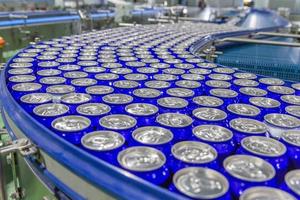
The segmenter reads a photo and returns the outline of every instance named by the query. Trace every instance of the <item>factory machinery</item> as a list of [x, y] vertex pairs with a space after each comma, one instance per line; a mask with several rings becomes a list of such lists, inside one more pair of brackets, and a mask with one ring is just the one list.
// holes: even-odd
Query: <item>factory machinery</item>
[[[0, 186], [0, 199], [7, 199], [6, 181], [10, 173], [16, 188], [9, 196], [15, 199], [219, 199], [225, 200], [236, 199], [282, 199], [289, 200], [300, 199], [300, 158], [300, 83], [243, 71], [231, 66], [225, 66], [211, 61], [220, 57], [220, 45], [249, 44], [259, 44], [297, 48], [300, 44], [289, 40], [275, 40], [271, 37], [293, 38], [298, 36], [275, 31], [288, 29], [289, 22], [269, 11], [261, 11], [266, 19], [273, 19], [260, 28], [254, 29], [242, 25], [216, 24], [196, 22], [182, 22], [175, 24], [151, 25], [117, 28], [91, 32], [33, 43], [20, 51], [7, 63], [1, 74], [0, 94], [2, 115], [6, 128], [1, 131], [2, 140], [0, 170], [1, 181]], [[25, 181], [21, 178], [31, 173], [36, 177]], [[43, 185], [43, 192], [36, 194], [37, 185]], [[19, 165], [26, 166], [25, 174], [18, 170]], [[7, 165], [11, 166], [11, 173], [7, 169]], [[263, 39], [257, 35], [265, 35]]]

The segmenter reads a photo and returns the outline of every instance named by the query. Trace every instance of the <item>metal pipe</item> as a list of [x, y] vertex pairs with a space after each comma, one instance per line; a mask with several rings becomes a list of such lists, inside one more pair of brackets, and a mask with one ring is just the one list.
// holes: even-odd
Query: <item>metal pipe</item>
[[253, 39], [243, 38], [227, 37], [229, 38], [225, 38], [220, 40], [215, 41], [218, 43], [223, 42], [232, 42], [245, 43], [260, 44], [267, 45], [284, 46], [296, 47], [300, 47], [300, 43], [284, 42], [275, 41], [265, 40]]
[[300, 38], [300, 35], [298, 34], [281, 33], [278, 32], [260, 32], [256, 33], [256, 35], [260, 35], [271, 36], [281, 37], [296, 38]]

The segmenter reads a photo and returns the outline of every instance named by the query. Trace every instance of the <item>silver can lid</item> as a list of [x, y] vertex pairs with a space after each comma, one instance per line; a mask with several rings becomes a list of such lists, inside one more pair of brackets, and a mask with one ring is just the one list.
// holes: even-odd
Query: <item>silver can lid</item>
[[101, 73], [106, 71], [106, 69], [101, 67], [86, 67], [82, 70], [88, 73]]
[[126, 112], [133, 115], [138, 116], [147, 116], [156, 114], [158, 112], [158, 108], [154, 105], [146, 103], [132, 103], [134, 104], [130, 104], [125, 107]]
[[84, 78], [88, 76], [88, 73], [79, 71], [70, 71], [65, 73], [62, 75], [66, 78], [72, 79], [79, 78]]
[[295, 93], [295, 90], [289, 87], [283, 86], [268, 86], [267, 89], [269, 91], [277, 94], [284, 95], [290, 95]]
[[103, 117], [99, 120], [99, 124], [103, 127], [114, 130], [124, 130], [132, 128], [136, 125], [137, 122], [136, 119], [130, 116], [121, 114], [115, 114], [111, 115], [108, 115]]
[[245, 72], [236, 72], [238, 73], [234, 73], [233, 75], [235, 78], [246, 79], [255, 79], [258, 77], [256, 75], [251, 73]]
[[178, 190], [189, 197], [197, 199], [213, 199], [221, 197], [226, 194], [229, 189], [229, 184], [226, 178], [220, 173], [212, 169], [199, 167], [188, 167], [183, 169], [182, 169], [175, 173], [173, 177], [173, 183]]
[[161, 98], [157, 100], [158, 105], [166, 108], [174, 108], [172, 109], [185, 108], [187, 105], [188, 107], [188, 101], [187, 101], [184, 99], [176, 97], [163, 97], [165, 98]]
[[184, 142], [179, 142], [172, 146], [171, 152], [174, 157], [179, 160], [187, 163], [200, 164], [208, 163], [214, 161], [217, 157], [217, 151], [211, 146], [205, 143], [193, 141], [182, 141]]
[[292, 88], [296, 90], [300, 90], [300, 83], [295, 83], [291, 85]]
[[178, 79], [178, 77], [174, 75], [170, 74], [156, 74], [152, 77], [156, 80], [163, 81], [173, 81]]
[[61, 101], [68, 104], [80, 104], [85, 103], [91, 100], [91, 96], [87, 94], [83, 93], [68, 93], [70, 94], [66, 94], [62, 96]]
[[267, 91], [263, 90], [263, 89], [251, 87], [243, 87], [238, 90], [241, 92], [241, 93], [249, 96], [258, 97], [266, 96], [267, 95]]
[[137, 71], [138, 72], [140, 73], [151, 74], [157, 73], [159, 70], [155, 68], [149, 67], [140, 67], [142, 68], [138, 68]]
[[202, 125], [198, 126], [193, 129], [193, 134], [198, 138], [205, 141], [212, 142], [224, 142], [229, 140], [232, 139], [233, 135], [232, 131], [224, 127], [217, 125]]
[[285, 182], [290, 189], [295, 193], [300, 196], [300, 169], [295, 169], [297, 170], [292, 170], [288, 172], [285, 176]]
[[[193, 74], [204, 75], [210, 74], [212, 71], [210, 69], [196, 68], [192, 68], [194, 69], [190, 69], [189, 72]], [[203, 78], [204, 80], [204, 77]]]
[[219, 68], [214, 68], [213, 71], [217, 73], [227, 74], [231, 74], [235, 72], [235, 70], [231, 68], [226, 68], [228, 67], [224, 68], [226, 67], [217, 67]]
[[167, 69], [163, 69], [163, 73], [175, 75], [180, 75], [185, 73], [185, 70], [181, 69], [173, 68], [169, 68]]
[[71, 93], [75, 91], [75, 88], [73, 86], [69, 85], [52, 85], [46, 88], [46, 92], [52, 94], [66, 94]]
[[129, 74], [133, 72], [134, 71], [128, 68], [113, 68], [115, 69], [110, 69], [110, 72], [116, 74], [120, 75], [124, 75]]
[[225, 81], [229, 81], [233, 78], [232, 77], [231, 75], [223, 74], [219, 74], [216, 73], [208, 75], [209, 78], [215, 80]]
[[100, 103], [88, 103], [80, 105], [76, 108], [76, 110], [77, 112], [82, 115], [91, 116], [97, 116], [109, 113], [111, 110], [111, 109], [108, 105]]
[[245, 155], [234, 155], [228, 157], [223, 161], [223, 165], [226, 171], [232, 176], [238, 179], [251, 182], [264, 182], [270, 180], [274, 177], [276, 173], [274, 168], [271, 164], [264, 160], [260, 158], [255, 156]]
[[138, 146], [136, 147], [131, 147], [126, 149], [122, 151], [118, 154], [118, 161], [121, 166], [126, 169], [131, 171], [142, 172], [146, 172], [153, 171], [160, 168], [165, 164], [166, 160], [166, 158], [164, 154], [160, 151], [155, 149], [156, 148]]
[[69, 107], [63, 104], [54, 103], [50, 103], [48, 104], [44, 104], [37, 106], [33, 109], [33, 113], [39, 116], [44, 117], [52, 117], [61, 115], [65, 114], [69, 111]]
[[96, 95], [103, 95], [112, 93], [115, 90], [112, 87], [103, 85], [95, 85], [97, 86], [93, 86], [87, 87], [85, 91], [87, 92], [85, 93]]
[[255, 186], [257, 187], [252, 187], [244, 191], [240, 197], [239, 200], [296, 200], [296, 198], [284, 191], [273, 187], [259, 186]]
[[205, 77], [203, 75], [199, 74], [183, 74], [182, 73], [181, 78], [185, 80], [200, 81], [205, 79]]
[[193, 90], [188, 89], [184, 88], [171, 88], [167, 90], [166, 93], [171, 96], [178, 97], [191, 97], [195, 95], [193, 94], [195, 94]]
[[39, 61], [38, 66], [41, 67], [47, 68], [50, 67], [48, 68], [55, 67], [59, 66], [59, 63], [54, 61], [48, 61], [44, 62], [40, 62]]
[[300, 96], [294, 95], [282, 95], [280, 99], [285, 102], [291, 104], [296, 105], [300, 105]]
[[72, 85], [77, 86], [86, 86], [84, 87], [91, 86], [97, 84], [97, 80], [90, 78], [76, 78], [78, 79], [73, 79], [71, 82]]
[[261, 78], [260, 77], [259, 82], [264, 84], [267, 85], [274, 85], [272, 86], [278, 85], [276, 86], [284, 85], [284, 81], [280, 79], [276, 78]]
[[143, 144], [148, 145], [158, 145], [165, 144], [169, 142], [173, 139], [173, 135], [171, 131], [167, 129], [161, 127], [155, 126], [144, 126], [146, 127], [141, 127], [133, 131], [132, 136], [135, 140]]
[[214, 63], [205, 63], [203, 62], [196, 65], [202, 68], [207, 68], [210, 69], [215, 68], [218, 66]]
[[66, 132], [74, 132], [81, 131], [89, 127], [91, 123], [91, 121], [87, 118], [82, 116], [76, 115], [69, 115], [67, 116], [59, 117], [52, 121], [51, 126], [55, 129], [59, 131]]
[[33, 65], [34, 64], [25, 62], [23, 63], [11, 63], [9, 66], [9, 67], [14, 68], [29, 68], [33, 66]]
[[150, 88], [139, 88], [141, 89], [136, 89], [133, 91], [133, 95], [137, 96], [138, 97], [145, 98], [149, 99], [147, 98], [156, 98], [160, 96], [161, 94], [161, 92], [159, 90]]
[[262, 134], [266, 132], [267, 130], [267, 126], [263, 123], [259, 121], [253, 119], [245, 118], [238, 118], [231, 120], [229, 123], [230, 127], [235, 130], [245, 133], [254, 134]]
[[40, 83], [49, 85], [62, 84], [66, 82], [66, 79], [62, 77], [58, 77], [54, 76], [52, 77], [45, 77], [40, 79], [39, 81]]
[[9, 77], [9, 80], [10, 82], [19, 83], [31, 82], [37, 79], [35, 78], [37, 77], [30, 75], [17, 75]]
[[222, 105], [223, 105], [224, 101], [221, 99], [216, 97], [210, 96], [198, 96], [193, 98], [193, 102], [197, 104], [198, 105], [200, 105], [206, 107], [218, 107]]
[[230, 88], [231, 85], [232, 84], [226, 81], [214, 80], [209, 80], [205, 82], [206, 85], [213, 88]]
[[120, 68], [123, 66], [119, 63], [103, 63], [101, 66], [105, 68], [113, 69], [114, 68]]
[[271, 113], [264, 116], [264, 120], [268, 123], [275, 126], [285, 128], [295, 128], [300, 127], [300, 120], [295, 117], [291, 116], [291, 115], [275, 113]]
[[125, 79], [133, 81], [143, 81], [148, 79], [148, 76], [144, 74], [136, 73], [129, 73], [131, 74], [126, 74], [124, 77]]
[[67, 64], [69, 65], [62, 65], [58, 67], [59, 70], [64, 71], [75, 71], [80, 69], [81, 67], [77, 65], [73, 65]]
[[31, 104], [40, 104], [50, 102], [52, 100], [52, 96], [50, 94], [44, 93], [31, 93], [29, 94], [23, 95], [20, 100], [24, 103]]
[[137, 88], [139, 85], [139, 83], [135, 81], [127, 80], [121, 80], [119, 81], [115, 81], [113, 84], [113, 86], [117, 88], [130, 89]]
[[146, 87], [156, 89], [160, 89], [169, 88], [171, 84], [169, 82], [163, 81], [154, 80], [150, 81], [147, 81], [145, 84]]
[[234, 98], [238, 96], [238, 93], [230, 89], [221, 89], [217, 88], [219, 89], [212, 89], [209, 91], [211, 95], [224, 98]]
[[257, 81], [245, 79], [235, 79], [233, 82], [234, 84], [239, 86], [246, 87], [257, 87], [259, 84]]
[[235, 104], [231, 104], [227, 106], [227, 110], [231, 112], [232, 113], [243, 116], [256, 116], [260, 114], [261, 113], [260, 109], [254, 106], [248, 104], [236, 103]]
[[174, 66], [175, 68], [184, 69], [190, 69], [194, 68], [194, 65], [186, 63], [178, 63], [180, 64], [175, 64]]
[[165, 113], [157, 116], [156, 121], [160, 124], [168, 127], [179, 128], [183, 128], [191, 125], [193, 121], [192, 118], [187, 115], [178, 113]]
[[133, 101], [133, 97], [129, 95], [125, 94], [117, 93], [112, 93], [114, 94], [109, 94], [102, 97], [102, 99], [105, 103], [112, 104], [120, 105], [123, 104], [128, 104], [132, 102]]
[[184, 88], [193, 89], [201, 87], [201, 84], [199, 82], [190, 80], [178, 80], [180, 81], [176, 81], [175, 84], [176, 86]]
[[105, 131], [97, 131], [91, 132], [85, 135], [81, 138], [81, 143], [85, 148], [96, 151], [103, 152], [112, 150], [116, 149], [120, 147], [125, 143], [125, 139], [121, 134], [117, 133], [118, 132], [103, 130]]
[[291, 131], [287, 131], [283, 132], [281, 137], [283, 141], [284, 141], [290, 144], [295, 146], [300, 147], [300, 131], [298, 130], [289, 130]]
[[30, 92], [40, 90], [42, 87], [42, 85], [38, 83], [20, 83], [16, 84], [12, 86], [12, 90], [20, 92]]
[[46, 70], [41, 70], [37, 71], [37, 74], [40, 76], [56, 76], [62, 73], [60, 72], [62, 71], [55, 69], [44, 69]]
[[215, 108], [200, 107], [202, 108], [198, 108], [194, 110], [193, 111], [193, 116], [201, 120], [212, 121], [219, 121], [223, 120], [227, 118], [227, 114], [223, 111], [219, 109]]
[[285, 145], [277, 140], [268, 137], [260, 136], [248, 136], [250, 137], [245, 137], [241, 142], [241, 146], [248, 151], [256, 155], [268, 157], [277, 157], [281, 156], [286, 153], [286, 149]]
[[294, 116], [300, 118], [300, 106], [296, 106], [290, 105], [292, 106], [287, 106], [285, 109], [285, 111], [289, 114]]
[[33, 72], [33, 70], [29, 68], [14, 68], [9, 70], [8, 69], [8, 73], [11, 75], [24, 75], [29, 74]]
[[281, 105], [280, 102], [274, 99], [269, 98], [265, 97], [251, 97], [249, 100], [250, 103], [258, 107], [265, 108], [276, 108], [280, 106]]

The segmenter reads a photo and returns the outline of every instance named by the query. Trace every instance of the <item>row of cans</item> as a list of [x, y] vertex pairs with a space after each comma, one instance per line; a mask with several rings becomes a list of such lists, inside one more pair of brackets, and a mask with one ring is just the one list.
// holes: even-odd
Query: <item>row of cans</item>
[[298, 199], [300, 195], [300, 160], [298, 155], [300, 151], [300, 84], [285, 82], [279, 79], [263, 77], [210, 63], [192, 54], [189, 48], [201, 37], [209, 32], [217, 33], [234, 30], [236, 28], [211, 25], [198, 24], [192, 31], [188, 25], [136, 27], [135, 30], [124, 28], [94, 32], [45, 41], [25, 49], [12, 59], [6, 72], [7, 87], [17, 102], [39, 122], [63, 138], [100, 159], [130, 172], [147, 181], [190, 198], [201, 199], [240, 199], [244, 200], [265, 199]]

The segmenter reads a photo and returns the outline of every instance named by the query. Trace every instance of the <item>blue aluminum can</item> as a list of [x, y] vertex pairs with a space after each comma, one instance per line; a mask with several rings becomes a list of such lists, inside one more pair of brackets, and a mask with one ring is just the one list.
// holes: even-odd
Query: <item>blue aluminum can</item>
[[219, 172], [212, 169], [200, 167], [189, 167], [180, 170], [173, 175], [173, 180], [170, 186], [169, 185], [169, 190], [183, 195], [193, 199], [204, 199], [225, 200], [233, 200], [229, 191], [229, 183], [227, 179]]
[[267, 88], [268, 92], [268, 96], [271, 98], [276, 99], [281, 99], [279, 98], [283, 95], [293, 95], [295, 92], [296, 91], [292, 88], [285, 86], [268, 86]]
[[134, 104], [130, 104], [125, 107], [125, 111], [130, 115], [136, 118], [138, 122], [138, 126], [149, 126], [154, 124], [155, 122], [156, 116], [158, 112], [159, 108], [154, 105], [146, 103], [132, 103]]
[[59, 117], [53, 120], [51, 124], [52, 130], [60, 136], [62, 137], [73, 144], [77, 144], [76, 145], [80, 144], [81, 139], [83, 135], [89, 132], [91, 132], [91, 121], [87, 118], [82, 116], [76, 115], [69, 115], [65, 116]]
[[295, 94], [298, 95], [300, 95], [300, 83], [295, 83], [290, 86], [295, 90]]
[[236, 144], [240, 144], [243, 138], [248, 137], [246, 136], [257, 135], [262, 136], [266, 135], [267, 130], [268, 130], [266, 125], [263, 123], [259, 121], [253, 119], [247, 118], [238, 118], [234, 119], [229, 122], [229, 126], [233, 132], [235, 140], [238, 143]]
[[280, 102], [274, 99], [265, 97], [251, 97], [249, 100], [249, 102], [253, 105], [257, 107], [261, 110], [261, 116], [265, 116], [268, 113], [276, 113], [280, 112], [281, 104]]
[[133, 102], [133, 97], [129, 95], [120, 93], [111, 93], [113, 94], [109, 94], [102, 97], [102, 101], [107, 104], [111, 107], [111, 112], [114, 114], [121, 114], [125, 112], [125, 106]]
[[280, 97], [281, 103], [282, 101], [282, 106], [285, 108], [290, 105], [299, 106], [300, 106], [300, 96], [296, 95], [284, 95]]
[[255, 74], [247, 72], [237, 72], [233, 74], [234, 77], [240, 79], [248, 79], [252, 80], [253, 79], [257, 79], [257, 76]]
[[182, 141], [173, 145], [171, 149], [171, 153], [169, 159], [170, 170], [174, 173], [183, 168], [196, 166], [199, 167], [207, 167], [215, 169], [219, 169], [220, 168], [220, 164], [217, 159], [218, 155], [218, 154], [215, 148], [208, 144], [196, 141]]
[[145, 103], [156, 104], [156, 99], [162, 95], [162, 94], [159, 90], [150, 88], [142, 88], [138, 89], [135, 89], [133, 92], [134, 98], [136, 102]]
[[281, 136], [281, 141], [286, 145], [287, 149], [288, 157], [291, 162], [293, 167], [296, 168], [300, 168], [300, 131], [298, 130], [291, 130], [289, 131], [284, 131]]
[[194, 123], [195, 126], [199, 125], [208, 124], [214, 124], [222, 126], [228, 126], [227, 115], [224, 111], [221, 110], [216, 108], [202, 107], [194, 110], [193, 110], [192, 114], [195, 120]]
[[290, 129], [290, 130], [299, 128], [300, 126], [300, 119], [297, 118], [290, 115], [284, 114], [272, 113], [264, 116], [264, 119], [265, 123], [268, 127], [268, 132], [271, 136], [276, 138], [280, 138], [282, 133]]
[[116, 131], [124, 136], [126, 140], [131, 137], [131, 134], [132, 132], [135, 128], [137, 124], [137, 120], [134, 118], [128, 115], [120, 114], [113, 114], [111, 115], [107, 115], [101, 118], [100, 117], [99, 123], [101, 128], [108, 130]]
[[113, 82], [113, 87], [115, 88], [116, 92], [132, 95], [133, 90], [139, 87], [139, 83], [137, 81], [125, 80], [121, 80]]
[[209, 96], [198, 96], [194, 97], [192, 102], [194, 102], [190, 106], [191, 111], [199, 107], [204, 107], [221, 108], [223, 106], [224, 102], [223, 100], [217, 97]]
[[117, 165], [117, 156], [120, 151], [124, 149], [125, 139], [122, 135], [114, 131], [109, 131], [103, 130], [105, 131], [96, 131], [88, 133], [81, 138], [81, 144], [83, 148], [92, 154], [103, 160], [108, 162], [114, 165]]
[[90, 102], [91, 100], [91, 96], [87, 94], [83, 93], [68, 93], [70, 94], [63, 95], [61, 98], [61, 102], [69, 106], [70, 110], [71, 115], [72, 114], [76, 113], [76, 109], [78, 105]]
[[234, 104], [230, 104], [227, 106], [227, 110], [229, 113], [228, 119], [229, 121], [236, 118], [243, 117], [251, 118], [256, 119], [261, 119], [261, 113], [260, 109], [252, 105], [240, 103], [236, 103]]
[[76, 92], [83, 93], [86, 91], [86, 88], [97, 84], [97, 80], [90, 78], [80, 78], [76, 79], [73, 79], [71, 82], [72, 85], [76, 88]]
[[276, 200], [296, 200], [296, 198], [290, 194], [285, 191], [272, 187], [261, 186], [257, 186], [248, 189], [243, 192], [239, 199], [240, 200]]
[[119, 164], [123, 169], [127, 170], [133, 174], [146, 180], [156, 185], [162, 185], [166, 182], [170, 175], [169, 171], [166, 165], [166, 158], [164, 154], [160, 151], [154, 148], [142, 146], [137, 146], [135, 147], [131, 147], [124, 150], [119, 153], [117, 158]]
[[264, 97], [266, 96], [268, 92], [265, 90], [259, 88], [251, 87], [243, 87], [239, 89], [240, 94], [241, 93], [240, 97], [239, 102], [250, 103], [249, 100], [252, 97]]
[[195, 92], [193, 90], [185, 88], [181, 88], [177, 87], [179, 88], [171, 88], [166, 91], [167, 95], [172, 97], [176, 97], [183, 98], [189, 100], [191, 100], [195, 94]]
[[41, 121], [43, 124], [50, 128], [51, 128], [51, 122], [58, 117], [67, 114], [69, 111], [69, 107], [63, 104], [55, 103], [46, 103], [48, 104], [44, 104], [36, 106], [33, 110], [34, 117]]
[[159, 113], [169, 113], [167, 112], [174, 113], [180, 113], [184, 114], [187, 112], [188, 102], [188, 101], [182, 98], [174, 97], [165, 97], [157, 100], [157, 104], [159, 108]]
[[267, 77], [269, 78], [260, 78], [259, 81], [260, 85], [261, 83], [261, 88], [263, 89], [267, 89], [268, 86], [281, 86], [285, 84], [286, 83], [282, 80], [277, 78], [271, 78]]
[[114, 92], [114, 88], [111, 87], [106, 85], [94, 85], [96, 86], [91, 86], [86, 88], [85, 90], [85, 94], [86, 93], [92, 96], [92, 100], [93, 102], [97, 102], [102, 101], [102, 97], [105, 95], [110, 94]]
[[238, 198], [246, 189], [256, 186], [276, 186], [275, 179], [276, 172], [273, 166], [269, 163], [260, 158], [255, 156], [245, 155], [235, 155], [228, 157], [224, 160], [223, 164], [225, 176], [226, 176], [230, 184], [230, 189], [234, 197], [234, 198]]
[[205, 94], [209, 94], [209, 91], [212, 89], [220, 88], [223, 89], [229, 89], [231, 87], [231, 83], [227, 82], [228, 81], [214, 80], [209, 80], [205, 82]]
[[207, 143], [214, 147], [217, 151], [219, 160], [222, 161], [227, 157], [231, 155], [235, 152], [237, 146], [235, 141], [234, 140], [232, 131], [224, 127], [216, 125], [201, 125], [194, 128], [193, 129], [193, 134], [192, 138], [196, 140]]
[[291, 194], [298, 199], [300, 199], [300, 169], [295, 169], [290, 171], [285, 175], [283, 183], [281, 185], [280, 189], [287, 192]]
[[46, 88], [46, 92], [52, 95], [53, 102], [56, 103], [60, 103], [61, 99], [62, 96], [66, 94], [68, 94], [74, 92], [75, 92], [75, 87], [68, 85], [51, 85]]
[[157, 149], [161, 151], [166, 155], [169, 155], [171, 152], [171, 145], [173, 144], [172, 139], [173, 141], [173, 133], [169, 130], [162, 127], [156, 126], [144, 126], [139, 128], [138, 128], [133, 131], [132, 136], [129, 140], [129, 144], [133, 146], [149, 146]]
[[14, 98], [18, 101], [19, 101], [22, 96], [28, 94], [36, 92], [40, 92], [42, 87], [42, 85], [38, 83], [19, 83], [12, 86], [12, 94]]
[[100, 73], [95, 75], [95, 79], [97, 79], [99, 84], [102, 85], [112, 86], [114, 81], [115, 81], [119, 79], [119, 75], [111, 73]]
[[162, 126], [168, 129], [173, 133], [177, 133], [176, 136], [175, 138], [174, 136], [174, 141], [180, 141], [188, 139], [191, 136], [192, 132], [192, 125], [193, 121], [192, 118], [187, 115], [178, 113], [165, 113], [158, 115], [156, 119], [156, 123], [160, 126]]
[[286, 146], [282, 143], [274, 139], [268, 137], [260, 136], [250, 136], [245, 138], [241, 141], [241, 145], [239, 148], [236, 153], [241, 154], [255, 155], [267, 161], [275, 168], [276, 172], [276, 176], [279, 183], [283, 180], [283, 178], [289, 167], [289, 161], [287, 157], [287, 151]]
[[211, 89], [209, 92], [209, 94], [215, 97], [221, 98], [224, 102], [224, 106], [226, 106], [233, 103], [237, 103], [238, 99], [238, 93], [236, 91], [229, 89], [222, 89], [216, 88], [218, 89]]

